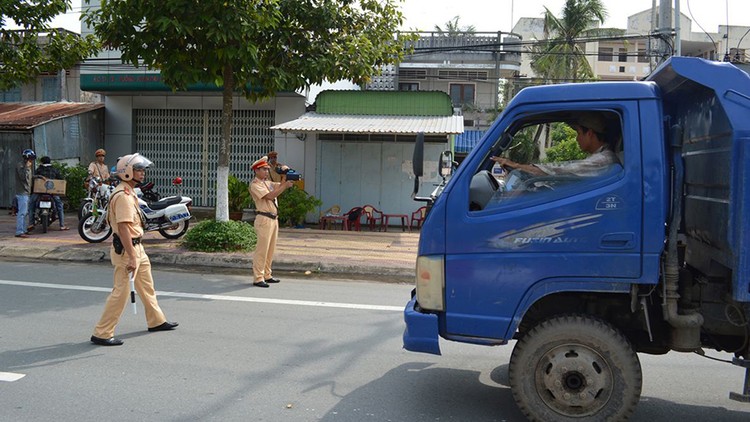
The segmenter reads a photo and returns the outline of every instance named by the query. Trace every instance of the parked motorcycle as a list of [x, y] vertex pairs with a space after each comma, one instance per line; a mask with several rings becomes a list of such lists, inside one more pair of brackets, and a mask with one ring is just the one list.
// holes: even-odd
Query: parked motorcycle
[[[88, 195], [82, 201], [78, 211], [78, 217], [80, 221], [85, 215], [92, 212], [94, 208], [101, 208], [105, 207], [111, 194], [119, 181], [113, 178], [105, 182], [100, 178], [92, 177], [89, 181]], [[139, 198], [143, 199], [148, 203], [156, 202], [161, 199], [161, 195], [157, 192], [153, 190], [154, 182], [149, 182], [135, 189]]]
[[52, 222], [56, 221], [58, 217], [57, 215], [57, 211], [54, 205], [54, 199], [52, 195], [48, 194], [38, 194], [37, 201], [32, 218], [32, 225], [40, 224], [42, 228], [42, 233], [47, 233], [48, 229]]
[[105, 184], [105, 181], [97, 177], [92, 177], [88, 183], [87, 197], [81, 200], [81, 204], [78, 210], [78, 216], [79, 222], [87, 214], [91, 213], [95, 208], [100, 209], [106, 206], [109, 197], [116, 186], [116, 183]]
[[[184, 235], [188, 229], [191, 216], [189, 208], [192, 204], [192, 198], [183, 196], [170, 196], [151, 203], [146, 202], [136, 187], [139, 204], [145, 218], [145, 231], [157, 231], [164, 237], [170, 239], [177, 239]], [[89, 243], [98, 243], [104, 241], [112, 234], [112, 229], [107, 220], [109, 202], [103, 208], [93, 209], [79, 221], [78, 227], [79, 235]], [[179, 188], [182, 181], [181, 178], [176, 178], [172, 183]], [[154, 192], [149, 190], [154, 186], [150, 185], [148, 192]]]

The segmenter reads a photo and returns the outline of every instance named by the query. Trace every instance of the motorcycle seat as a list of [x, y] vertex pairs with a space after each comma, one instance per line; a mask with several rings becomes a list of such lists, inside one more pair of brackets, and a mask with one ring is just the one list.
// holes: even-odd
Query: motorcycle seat
[[167, 207], [175, 204], [179, 204], [182, 200], [182, 196], [171, 196], [149, 204], [149, 208], [153, 210], [159, 210], [167, 208]]

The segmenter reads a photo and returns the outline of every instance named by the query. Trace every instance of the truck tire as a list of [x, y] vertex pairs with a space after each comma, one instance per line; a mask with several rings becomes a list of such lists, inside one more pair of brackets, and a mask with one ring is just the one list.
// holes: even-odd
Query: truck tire
[[592, 421], [627, 420], [635, 409], [640, 397], [642, 382], [641, 368], [637, 355], [628, 340], [613, 326], [597, 318], [581, 315], [565, 315], [551, 318], [541, 322], [518, 341], [512, 353], [509, 366], [509, 380], [514, 398], [521, 411], [532, 421]]

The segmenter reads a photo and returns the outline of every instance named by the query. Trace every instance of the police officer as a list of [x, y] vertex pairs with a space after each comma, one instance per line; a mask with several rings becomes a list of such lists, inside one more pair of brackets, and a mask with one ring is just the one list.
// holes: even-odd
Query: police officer
[[110, 197], [108, 215], [108, 221], [113, 230], [113, 244], [110, 250], [111, 263], [114, 267], [114, 283], [113, 288], [106, 302], [104, 310], [91, 338], [92, 343], [105, 346], [115, 346], [122, 345], [123, 341], [114, 337], [114, 330], [127, 303], [129, 295], [129, 273], [134, 273], [135, 288], [143, 304], [149, 332], [172, 330], [179, 325], [175, 322], [168, 322], [158, 304], [155, 294], [150, 261], [144, 250], [141, 241], [143, 233], [143, 219], [134, 190], [136, 184], [142, 183], [145, 178], [145, 170], [153, 163], [141, 155], [136, 153], [120, 157], [116, 167], [116, 175], [121, 181]]
[[255, 172], [255, 176], [250, 185], [249, 189], [256, 206], [256, 218], [254, 223], [257, 239], [256, 248], [253, 259], [254, 286], [268, 288], [270, 283], [279, 283], [280, 279], [272, 277], [272, 267], [273, 256], [278, 235], [278, 207], [276, 198], [288, 188], [294, 185], [292, 181], [276, 182], [270, 181], [270, 175], [271, 167], [268, 162], [268, 158], [264, 156], [253, 163], [251, 168]]

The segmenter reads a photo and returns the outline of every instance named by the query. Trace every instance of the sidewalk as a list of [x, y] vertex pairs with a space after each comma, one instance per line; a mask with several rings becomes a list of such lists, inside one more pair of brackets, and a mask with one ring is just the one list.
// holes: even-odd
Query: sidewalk
[[[386, 232], [353, 231], [281, 228], [274, 259], [274, 270], [285, 273], [303, 274], [309, 270], [311, 274], [339, 277], [354, 277], [402, 282], [413, 282], [419, 233], [404, 233], [397, 226]], [[0, 257], [9, 258], [41, 259], [47, 261], [94, 262], [109, 263], [109, 250], [111, 238], [97, 244], [88, 243], [79, 236], [75, 214], [66, 215], [66, 222], [70, 231], [59, 231], [59, 225], [56, 221], [46, 234], [38, 227], [27, 239], [15, 238], [15, 217], [8, 214], [8, 209], [0, 209]], [[241, 273], [245, 270], [251, 275], [252, 253], [214, 253], [192, 252], [180, 246], [180, 240], [165, 239], [157, 231], [144, 234], [144, 246], [155, 268], [166, 267], [192, 268], [196, 269], [219, 268]]]

